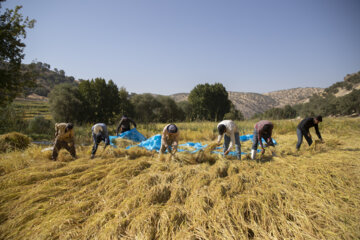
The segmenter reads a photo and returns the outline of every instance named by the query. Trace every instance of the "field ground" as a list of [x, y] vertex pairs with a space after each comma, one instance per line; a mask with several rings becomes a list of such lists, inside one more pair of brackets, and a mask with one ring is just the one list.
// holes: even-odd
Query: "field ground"
[[[269, 151], [255, 162], [245, 155], [241, 161], [219, 155], [211, 154], [206, 150], [194, 155], [179, 153], [174, 157], [167, 155], [161, 157], [156, 153], [137, 148], [126, 150], [122, 148], [108, 148], [104, 151], [101, 145], [95, 159], [89, 160], [91, 146], [77, 147], [78, 158], [74, 161], [67, 152], [62, 151], [57, 162], [49, 161], [50, 152], [42, 152], [42, 147], [33, 145], [23, 152], [16, 151], [0, 154], [0, 239], [276, 239], [360, 239], [360, 146], [360, 119], [329, 119], [325, 118], [321, 130], [325, 143], [308, 147], [305, 142], [300, 151], [295, 151], [296, 137], [294, 130], [298, 121], [275, 121], [274, 137], [279, 144], [276, 148], [276, 156], [272, 156]], [[216, 137], [215, 123], [178, 123], [182, 136], [181, 142], [192, 141], [211, 143]], [[139, 127], [147, 137], [160, 131], [163, 124]], [[241, 128], [247, 133], [251, 133], [253, 122], [240, 122]], [[244, 152], [249, 152], [251, 142], [245, 142], [242, 146]]]

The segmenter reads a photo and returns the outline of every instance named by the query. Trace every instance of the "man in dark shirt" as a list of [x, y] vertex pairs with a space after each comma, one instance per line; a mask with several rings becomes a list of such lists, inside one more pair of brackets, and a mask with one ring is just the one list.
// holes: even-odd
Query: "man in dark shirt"
[[136, 129], [136, 124], [133, 120], [129, 118], [125, 115], [123, 115], [119, 123], [116, 131], [116, 135], [118, 135], [119, 131], [120, 128], [120, 133], [122, 133], [130, 130], [130, 124], [132, 123]]
[[314, 127], [317, 135], [319, 139], [323, 142], [323, 140], [319, 131], [318, 124], [320, 122], [322, 122], [322, 116], [318, 116], [315, 118], [306, 118], [301, 121], [297, 127], [297, 133], [298, 141], [296, 145], [296, 149], [299, 150], [302, 143], [303, 136], [304, 136], [309, 146], [311, 145], [313, 141], [311, 135], [309, 131], [309, 128]]

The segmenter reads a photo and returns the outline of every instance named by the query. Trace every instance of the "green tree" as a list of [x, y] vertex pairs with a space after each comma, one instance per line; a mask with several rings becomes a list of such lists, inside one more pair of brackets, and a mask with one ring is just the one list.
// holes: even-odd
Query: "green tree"
[[160, 101], [161, 107], [157, 108], [157, 118], [158, 122], [170, 122], [183, 121], [185, 118], [185, 114], [183, 111], [176, 103], [171, 97], [165, 96], [158, 96], [157, 99], [159, 103]]
[[130, 100], [129, 94], [125, 88], [123, 87], [121, 87], [119, 91], [119, 100], [120, 102], [119, 107], [119, 111], [121, 115], [133, 116], [134, 114], [134, 107]]
[[153, 122], [157, 122], [159, 118], [158, 118], [160, 113], [160, 109], [162, 105], [155, 97], [150, 94], [138, 94], [140, 95], [135, 95], [131, 97], [131, 103], [133, 104], [135, 112], [135, 119], [140, 122], [144, 122], [146, 123]]
[[230, 111], [224, 115], [224, 119], [239, 120], [241, 121], [244, 120], [244, 116], [243, 115], [240, 111], [236, 109], [234, 104], [232, 102], [231, 104]]
[[84, 112], [82, 119], [86, 122], [100, 122], [109, 123], [114, 120], [116, 115], [120, 114], [120, 99], [119, 92], [118, 88], [115, 83], [111, 80], [107, 83], [104, 79], [100, 78], [95, 79], [90, 81], [81, 81], [79, 85], [79, 90], [81, 97], [83, 105], [82, 109]]
[[81, 95], [79, 91], [78, 87], [67, 83], [63, 84], [59, 84], [51, 91], [49, 95], [49, 99], [50, 109], [54, 120], [58, 122], [82, 122], [84, 113], [82, 109], [83, 104]]
[[33, 28], [36, 20], [31, 20], [27, 17], [24, 19], [21, 13], [19, 12], [22, 6], [18, 6], [13, 10], [6, 9], [4, 13], [0, 15], [0, 88], [0, 106], [3, 106], [13, 101], [14, 98], [21, 92], [25, 86], [33, 86], [35, 79], [30, 74], [21, 72], [21, 62], [24, 57], [23, 51], [25, 47], [23, 41], [26, 37], [26, 28]]
[[195, 87], [190, 93], [188, 98], [190, 103], [192, 107], [192, 119], [219, 121], [217, 120], [223, 119], [224, 115], [230, 111], [231, 102], [228, 98], [228, 94], [224, 86], [220, 83], [216, 83], [212, 85], [207, 83], [205, 84], [200, 84]]

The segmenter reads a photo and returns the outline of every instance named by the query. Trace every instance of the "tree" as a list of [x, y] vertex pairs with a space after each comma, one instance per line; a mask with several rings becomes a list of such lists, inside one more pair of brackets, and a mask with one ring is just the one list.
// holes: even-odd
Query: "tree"
[[154, 97], [150, 94], [138, 94], [140, 95], [135, 95], [131, 97], [131, 102], [134, 106], [135, 114], [135, 119], [140, 122], [144, 122], [146, 123], [153, 122], [157, 122], [158, 118], [157, 114], [159, 114], [161, 110], [159, 110], [162, 106], [160, 102]]
[[130, 100], [129, 95], [129, 94], [124, 87], [121, 87], [119, 91], [119, 102], [120, 100], [119, 107], [119, 111], [121, 115], [125, 115], [132, 116], [134, 113], [134, 107]]
[[63, 84], [59, 84], [50, 92], [49, 97], [50, 109], [54, 120], [58, 122], [82, 122], [84, 114], [82, 106], [83, 106], [82, 98], [80, 93], [78, 87], [67, 83]]
[[240, 111], [236, 109], [234, 104], [232, 102], [231, 104], [230, 111], [224, 115], [224, 119], [239, 120], [244, 120], [244, 116], [243, 115]]
[[100, 78], [96, 78], [95, 80], [87, 81], [81, 81], [79, 85], [79, 90], [83, 103], [83, 108], [82, 108], [84, 112], [83, 121], [90, 122], [101, 122], [108, 123], [114, 120], [115, 116], [120, 113], [120, 99], [119, 92], [118, 88], [115, 83], [111, 80], [107, 83], [104, 79]]
[[9, 103], [22, 91], [25, 86], [33, 86], [35, 79], [30, 74], [21, 72], [21, 62], [24, 57], [23, 51], [26, 45], [22, 42], [26, 37], [26, 28], [33, 28], [36, 20], [29, 20], [28, 16], [24, 19], [19, 12], [22, 6], [18, 6], [13, 10], [6, 9], [4, 13], [0, 17], [0, 94], [0, 106], [3, 106]]
[[195, 87], [190, 93], [188, 98], [190, 103], [192, 107], [192, 118], [203, 120], [213, 120], [217, 121], [223, 119], [224, 115], [230, 111], [231, 102], [228, 98], [228, 94], [224, 86], [220, 83], [216, 83], [212, 85], [207, 83], [205, 84], [200, 84]]

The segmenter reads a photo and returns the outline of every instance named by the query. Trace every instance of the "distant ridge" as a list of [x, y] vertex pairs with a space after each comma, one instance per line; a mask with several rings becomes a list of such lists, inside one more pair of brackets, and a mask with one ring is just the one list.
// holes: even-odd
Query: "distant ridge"
[[[245, 118], [249, 118], [257, 113], [262, 113], [267, 110], [271, 108], [278, 107], [282, 107], [286, 105], [293, 105], [307, 102], [313, 94], [320, 94], [325, 90], [321, 88], [314, 88], [308, 87], [306, 88], [296, 88], [284, 90], [275, 91], [267, 93], [261, 94], [257, 93], [237, 92], [228, 92], [230, 99], [237, 109], [241, 111]], [[185, 101], [187, 100], [189, 93], [179, 93], [170, 95], [176, 102]]]

